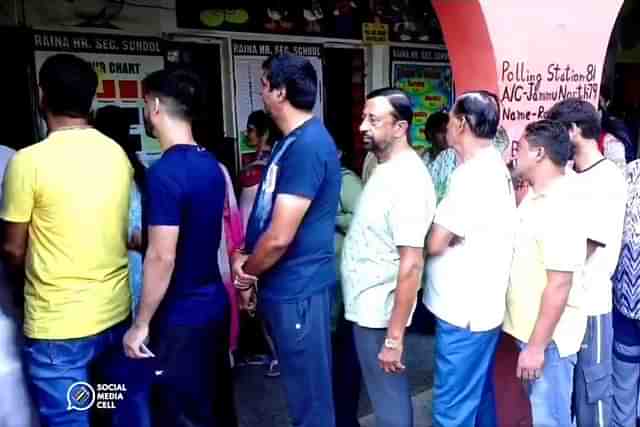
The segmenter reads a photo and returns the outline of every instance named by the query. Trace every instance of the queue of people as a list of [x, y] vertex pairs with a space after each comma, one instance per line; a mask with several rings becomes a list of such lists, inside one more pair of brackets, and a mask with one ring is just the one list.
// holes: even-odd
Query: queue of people
[[[484, 90], [460, 94], [448, 113], [436, 113], [427, 125], [435, 149], [421, 158], [411, 146], [410, 134], [414, 113], [409, 96], [396, 88], [377, 89], [366, 96], [360, 129], [370, 155], [363, 180], [340, 164], [340, 153], [329, 131], [312, 113], [318, 90], [316, 71], [307, 59], [283, 53], [264, 61], [261, 90], [265, 111], [251, 115], [247, 128], [258, 147], [258, 159], [243, 172], [243, 194], [236, 200], [233, 180], [224, 166], [194, 138], [193, 125], [204, 107], [200, 79], [186, 70], [152, 72], [143, 82], [145, 132], [159, 140], [163, 156], [146, 170], [128, 144], [128, 131], [117, 109], [105, 107], [91, 121], [91, 107], [98, 83], [91, 65], [70, 54], [49, 57], [39, 73], [40, 105], [49, 131], [46, 140], [12, 154], [4, 178], [2, 204], [5, 299], [24, 298], [22, 355], [9, 354], [2, 366], [23, 366], [29, 391], [16, 389], [15, 404], [28, 419], [30, 395], [42, 426], [90, 426], [86, 385], [101, 383], [121, 384], [126, 392], [104, 422], [114, 426], [237, 426], [237, 411], [252, 403], [235, 399], [230, 354], [237, 346], [241, 310], [257, 316], [264, 339], [269, 343], [269, 371], [282, 379], [291, 425], [306, 427], [356, 427], [361, 378], [370, 397], [378, 427], [412, 427], [414, 417], [406, 363], [405, 335], [420, 302], [436, 316], [435, 359], [432, 419], [434, 426], [498, 425], [493, 369], [499, 340], [504, 332], [518, 344], [517, 376], [530, 399], [534, 425], [623, 426], [635, 424], [640, 378], [637, 289], [637, 162], [627, 165], [626, 176], [603, 154], [601, 117], [591, 104], [574, 98], [558, 102], [543, 119], [527, 125], [513, 153], [500, 121], [500, 103], [495, 95]], [[17, 334], [0, 319], [0, 339], [15, 340]]]

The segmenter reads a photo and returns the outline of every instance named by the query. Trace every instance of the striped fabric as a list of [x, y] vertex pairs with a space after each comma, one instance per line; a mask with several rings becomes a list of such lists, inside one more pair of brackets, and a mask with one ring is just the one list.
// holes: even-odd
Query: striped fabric
[[627, 317], [640, 320], [640, 159], [628, 164], [626, 170], [626, 177], [628, 188], [628, 195], [623, 236], [623, 243], [619, 263], [613, 277], [614, 291], [614, 304], [621, 313]]

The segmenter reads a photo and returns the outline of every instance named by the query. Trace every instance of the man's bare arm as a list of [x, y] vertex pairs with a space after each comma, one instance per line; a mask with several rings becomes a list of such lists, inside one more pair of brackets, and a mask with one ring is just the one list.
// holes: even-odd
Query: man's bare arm
[[529, 341], [528, 346], [544, 350], [550, 343], [556, 327], [565, 309], [571, 288], [573, 273], [569, 272], [547, 271], [547, 285], [543, 292], [539, 313], [535, 326]]
[[11, 269], [15, 271], [23, 270], [25, 262], [27, 248], [28, 232], [29, 223], [22, 223], [4, 222], [5, 235], [2, 249], [4, 257]]
[[139, 310], [135, 321], [136, 325], [147, 327], [166, 293], [174, 270], [176, 253], [176, 249], [179, 232], [179, 226], [151, 226], [149, 229], [149, 243], [144, 262], [143, 289]]
[[412, 310], [416, 302], [417, 293], [420, 287], [421, 276], [423, 271], [423, 265], [422, 248], [404, 247], [399, 247], [400, 261], [398, 279], [395, 294], [394, 304], [390, 320], [387, 331], [387, 337], [402, 341], [404, 335], [407, 323]]
[[435, 223], [434, 222], [428, 235], [425, 250], [426, 256], [442, 256], [449, 246], [459, 237], [447, 229]]
[[276, 199], [270, 225], [260, 238], [253, 251], [244, 265], [244, 273], [257, 277], [277, 263], [284, 254], [295, 237], [299, 227], [311, 203], [311, 200], [298, 196], [287, 194], [279, 194]]

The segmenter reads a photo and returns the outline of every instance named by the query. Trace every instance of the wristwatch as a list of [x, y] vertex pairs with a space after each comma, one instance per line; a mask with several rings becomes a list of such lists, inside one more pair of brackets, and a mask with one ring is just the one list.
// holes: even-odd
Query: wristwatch
[[396, 350], [400, 349], [401, 345], [400, 341], [395, 339], [390, 338], [386, 337], [384, 343], [384, 347], [389, 349]]

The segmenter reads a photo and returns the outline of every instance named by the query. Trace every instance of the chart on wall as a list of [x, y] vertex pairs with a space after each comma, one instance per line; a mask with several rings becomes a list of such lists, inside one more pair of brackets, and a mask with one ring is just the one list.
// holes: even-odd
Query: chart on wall
[[130, 141], [140, 147], [143, 159], [154, 158], [154, 154], [159, 153], [160, 147], [156, 140], [146, 135], [144, 130], [142, 89], [141, 82], [147, 74], [165, 67], [161, 39], [143, 37], [78, 33], [52, 32], [37, 32], [33, 33], [34, 53], [36, 70], [39, 70], [46, 59], [58, 53], [71, 53], [89, 62], [97, 73], [99, 82], [97, 91], [95, 108], [98, 109], [107, 105], [115, 105], [127, 110], [130, 124]]
[[315, 69], [318, 79], [318, 87], [316, 101], [312, 114], [323, 120], [323, 99], [322, 46], [318, 44], [281, 43], [234, 40], [232, 45], [234, 64], [236, 118], [236, 126], [242, 167], [252, 161], [255, 156], [255, 148], [250, 145], [245, 132], [247, 120], [251, 112], [264, 109], [261, 93], [262, 64], [270, 55], [283, 52], [287, 52], [306, 57]]
[[392, 67], [392, 80], [393, 86], [404, 90], [411, 98], [414, 114], [411, 136], [412, 145], [419, 149], [430, 146], [424, 133], [424, 128], [427, 118], [434, 112], [449, 108], [453, 100], [453, 86], [452, 75], [448, 60], [447, 50], [440, 49], [405, 48], [393, 47], [391, 51]]

